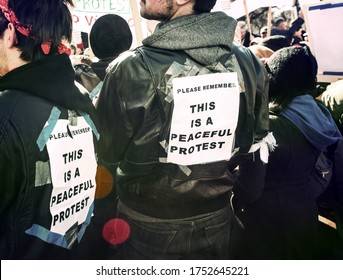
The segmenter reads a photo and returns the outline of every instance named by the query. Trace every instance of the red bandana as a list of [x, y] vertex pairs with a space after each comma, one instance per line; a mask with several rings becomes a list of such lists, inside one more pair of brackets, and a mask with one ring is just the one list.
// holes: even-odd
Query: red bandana
[[[32, 28], [32, 24], [24, 24], [19, 21], [14, 12], [12, 9], [8, 8], [8, 0], [0, 0], [0, 8], [5, 17], [8, 21], [14, 25], [15, 29], [23, 35], [27, 37], [28, 37], [30, 32]], [[48, 41], [41, 44], [41, 48], [44, 54], [46, 54], [46, 55], [50, 53], [51, 43], [52, 42]], [[69, 55], [70, 55], [71, 52], [69, 48], [62, 44], [58, 44], [58, 51], [60, 54], [65, 53]]]
[[24, 36], [28, 36], [31, 30], [32, 26], [33, 25], [27, 24], [22, 24], [17, 18], [15, 14], [12, 9], [8, 8], [8, 0], [0, 0], [0, 8], [2, 12], [8, 21], [13, 24], [17, 31], [24, 35]]

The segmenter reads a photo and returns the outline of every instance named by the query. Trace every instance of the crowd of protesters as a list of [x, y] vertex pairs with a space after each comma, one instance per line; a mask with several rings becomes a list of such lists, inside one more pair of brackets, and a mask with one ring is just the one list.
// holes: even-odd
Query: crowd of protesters
[[[302, 12], [288, 29], [284, 19], [276, 19], [270, 37], [262, 26], [259, 36], [251, 35], [245, 22], [236, 20], [222, 12], [211, 12], [217, 0], [199, 1], [141, 1], [140, 13], [143, 18], [159, 22], [153, 33], [143, 40], [142, 45], [132, 49], [132, 34], [126, 21], [118, 15], [105, 15], [97, 19], [90, 32], [88, 49], [80, 51], [72, 47], [72, 17], [70, 11], [74, 1], [0, 0], [0, 255], [1, 259], [229, 259], [302, 259], [343, 258], [343, 176], [340, 171], [343, 163], [342, 124], [343, 83], [336, 82], [319, 92], [317, 77], [318, 67], [316, 58], [303, 36], [304, 22]], [[330, 184], [324, 191], [313, 183], [316, 163], [323, 151], [329, 151], [333, 165]], [[322, 238], [318, 216], [324, 214], [336, 223], [335, 239], [329, 255], [322, 250]]]

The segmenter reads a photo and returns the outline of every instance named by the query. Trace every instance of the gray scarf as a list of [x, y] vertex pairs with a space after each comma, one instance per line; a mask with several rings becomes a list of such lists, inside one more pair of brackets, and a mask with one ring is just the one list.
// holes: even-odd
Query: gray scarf
[[230, 51], [235, 33], [236, 24], [236, 20], [228, 16], [222, 12], [213, 12], [211, 13], [195, 14], [179, 17], [164, 23], [157, 25], [155, 32], [150, 36], [143, 40], [143, 45], [150, 46], [157, 48], [171, 50], [183, 50], [196, 61], [204, 65], [209, 65], [218, 60], [221, 56]]

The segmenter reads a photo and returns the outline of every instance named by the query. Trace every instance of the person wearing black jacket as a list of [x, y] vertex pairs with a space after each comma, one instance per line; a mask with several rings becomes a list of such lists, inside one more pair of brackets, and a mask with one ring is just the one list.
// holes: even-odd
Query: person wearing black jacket
[[243, 232], [238, 254], [243, 259], [285, 260], [322, 259], [318, 236], [318, 211], [317, 198], [323, 190], [312, 178], [316, 175], [315, 165], [320, 152], [340, 142], [342, 137], [330, 113], [323, 104], [315, 100], [314, 96], [316, 91], [318, 66], [315, 58], [308, 47], [292, 46], [283, 48], [275, 52], [267, 61], [266, 66], [269, 78], [270, 120], [270, 130], [273, 134], [277, 142], [277, 146], [270, 156], [267, 168], [265, 185], [260, 197], [253, 202], [245, 204], [244, 211], [240, 216], [245, 228]]
[[[120, 259], [219, 259], [231, 258], [229, 250], [233, 242], [232, 231], [235, 219], [230, 204], [233, 193], [242, 200], [255, 200], [264, 184], [265, 164], [268, 150], [265, 138], [268, 134], [268, 89], [266, 70], [258, 59], [249, 49], [233, 42], [237, 21], [222, 12], [210, 12], [217, 1], [159, 1], [147, 0], [141, 2], [141, 14], [144, 18], [162, 21], [151, 35], [143, 40], [143, 45], [118, 57], [109, 67], [96, 107], [101, 119], [102, 138], [99, 143], [99, 160], [114, 174], [118, 197], [118, 219], [113, 225], [112, 234]], [[239, 173], [234, 169], [239, 164]]]
[[48, 1], [14, 0], [0, 0], [0, 76], [0, 255], [0, 259], [71, 259], [88, 258], [87, 245], [83, 241], [83, 237], [91, 220], [96, 186], [96, 142], [99, 137], [95, 110], [88, 95], [80, 92], [74, 82], [74, 72], [68, 55], [69, 49], [63, 44], [64, 40], [71, 41], [72, 29], [72, 17], [68, 6], [73, 2], [68, 0]]
[[299, 17], [295, 19], [292, 23], [290, 28], [287, 27], [287, 25], [286, 20], [280, 17], [281, 18], [276, 19], [275, 23], [275, 27], [271, 29], [271, 36], [279, 35], [280, 36], [285, 36], [289, 43], [290, 44], [292, 43], [294, 38], [294, 34], [301, 29], [301, 28], [304, 23], [303, 14], [304, 13], [300, 12]]

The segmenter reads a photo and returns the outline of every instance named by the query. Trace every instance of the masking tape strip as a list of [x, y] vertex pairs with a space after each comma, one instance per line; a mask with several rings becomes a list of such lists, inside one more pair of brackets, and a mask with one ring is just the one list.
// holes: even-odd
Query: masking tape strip
[[[186, 166], [180, 165], [178, 165], [181, 170], [186, 176], [190, 176], [191, 172], [192, 173], [191, 169]], [[167, 154], [168, 152], [168, 144], [166, 140], [162, 141], [161, 140], [160, 144], [164, 149], [166, 152]], [[159, 158], [159, 162], [164, 163], [168, 163], [167, 160], [168, 159], [164, 157], [160, 157], [162, 158]]]
[[101, 139], [100, 138], [100, 135], [94, 123], [91, 119], [88, 114], [81, 112], [78, 113], [82, 116], [83, 116], [86, 121], [91, 128], [94, 134], [95, 135], [97, 140]]
[[43, 186], [44, 185], [51, 184], [51, 175], [50, 166], [49, 162], [36, 161], [35, 178], [35, 187]]
[[79, 231], [78, 236], [78, 242], [80, 243], [86, 229], [90, 223], [94, 210], [94, 203], [93, 201], [92, 205], [91, 205], [86, 219], [83, 223]]
[[31, 228], [27, 229], [25, 232], [26, 234], [31, 235], [37, 237], [45, 242], [59, 246], [59, 247], [68, 248], [66, 238], [62, 235], [55, 233], [54, 233], [39, 225], [35, 224], [33, 224]]
[[[47, 243], [56, 245], [63, 248], [68, 249], [70, 249], [72, 244], [69, 244], [66, 237], [57, 233], [52, 232], [45, 228], [39, 225], [35, 224], [33, 224], [30, 228], [25, 231], [26, 234], [37, 237]], [[90, 208], [85, 221], [77, 234], [77, 239], [79, 243], [85, 231], [85, 230], [90, 223], [94, 207], [94, 203], [93, 203]]]
[[57, 107], [53, 107], [50, 115], [49, 118], [41, 132], [37, 140], [37, 144], [41, 152], [43, 150], [57, 122], [61, 114], [61, 112]]
[[185, 175], [190, 176], [192, 172], [190, 168], [186, 166], [180, 165], [178, 165], [179, 167], [182, 171], [183, 173], [184, 171]]
[[103, 84], [103, 81], [102, 81], [100, 82], [99, 82], [95, 88], [90, 92], [89, 96], [91, 99], [92, 100], [97, 96], [101, 89]]

